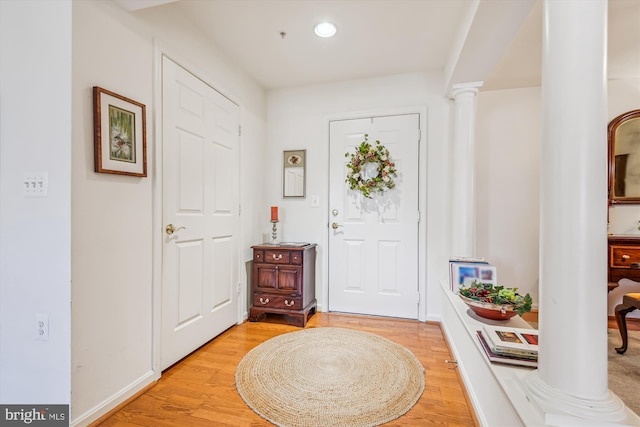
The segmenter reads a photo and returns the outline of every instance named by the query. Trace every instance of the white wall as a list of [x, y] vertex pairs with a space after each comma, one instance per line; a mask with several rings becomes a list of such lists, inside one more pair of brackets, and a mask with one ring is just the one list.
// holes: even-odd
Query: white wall
[[[633, 110], [640, 109], [640, 79], [621, 79], [608, 82], [608, 97], [609, 101], [608, 110], [608, 119], [609, 121], [626, 112]], [[640, 235], [640, 231], [638, 227], [640, 219], [640, 205], [636, 204], [630, 205], [614, 205], [609, 210], [609, 230], [611, 234], [632, 235]]]
[[[536, 306], [538, 301], [539, 200], [539, 156], [541, 137], [540, 88], [525, 88], [512, 90], [480, 92], [478, 98], [476, 154], [477, 158], [476, 180], [477, 200], [477, 242], [478, 254], [485, 257], [498, 267], [498, 280], [502, 285], [519, 287], [521, 292], [530, 292]], [[627, 111], [640, 108], [640, 79], [621, 79], [608, 81], [608, 116], [609, 120]], [[640, 234], [635, 225], [640, 218], [640, 204], [610, 207], [610, 231], [615, 234]], [[624, 293], [639, 290], [638, 286], [626, 280], [620, 287], [608, 294], [609, 315], [613, 315], [613, 308], [620, 302]], [[631, 313], [628, 317], [640, 317], [638, 313]]]
[[538, 300], [538, 270], [540, 151], [541, 133], [541, 92], [539, 87], [522, 89], [480, 92], [478, 96], [476, 136], [476, 238], [477, 254], [484, 257], [497, 267], [498, 283], [507, 287], [517, 287], [522, 294], [530, 293], [536, 305]]
[[[425, 261], [427, 274], [427, 318], [438, 319], [441, 313], [440, 300], [436, 292], [439, 281], [446, 278], [446, 261], [448, 257], [448, 188], [441, 181], [448, 173], [448, 101], [439, 95], [435, 78], [416, 74], [333, 84], [271, 91], [268, 95], [269, 130], [268, 134], [267, 175], [271, 177], [266, 193], [266, 201], [259, 210], [264, 240], [270, 232], [268, 205], [279, 205], [281, 240], [319, 242], [318, 296], [321, 309], [325, 302], [322, 298], [327, 286], [327, 263], [326, 254], [328, 213], [327, 200], [328, 139], [326, 125], [328, 116], [333, 118], [357, 112], [414, 105], [428, 105], [428, 165], [427, 252]], [[523, 293], [531, 293], [536, 308], [538, 300], [539, 169], [540, 165], [541, 115], [540, 87], [498, 91], [482, 91], [478, 94], [476, 131], [477, 253], [497, 266], [499, 283], [517, 288]], [[287, 149], [307, 149], [308, 162], [306, 199], [281, 199], [281, 151]], [[636, 81], [611, 81], [609, 85], [609, 105], [621, 110], [611, 117], [633, 108], [629, 105], [638, 99]], [[310, 195], [320, 195], [321, 208], [311, 208]], [[632, 208], [640, 216], [639, 208]]]
[[[425, 180], [427, 196], [425, 274], [427, 279], [426, 318], [440, 317], [439, 281], [447, 278], [448, 236], [448, 145], [449, 101], [440, 94], [441, 78], [421, 73], [274, 91], [268, 94], [269, 128], [267, 133], [264, 92], [244, 73], [208, 44], [169, 6], [128, 14], [110, 2], [23, 2], [0, 0], [0, 310], [0, 402], [68, 403], [72, 381], [74, 420], [89, 421], [151, 379], [153, 345], [151, 325], [154, 271], [152, 229], [154, 160], [153, 105], [154, 40], [190, 64], [205, 78], [240, 103], [242, 115], [242, 221], [244, 261], [251, 259], [250, 245], [261, 241], [269, 233], [268, 206], [281, 205], [283, 239], [320, 242], [319, 295], [326, 285], [328, 119], [359, 112], [378, 113], [401, 108], [425, 108], [428, 112], [426, 135], [427, 163]], [[532, 165], [534, 151], [513, 151], [524, 138], [535, 143], [539, 117], [534, 117], [536, 89], [479, 94], [478, 133], [479, 162], [492, 164], [497, 171], [478, 177], [478, 193], [495, 203], [482, 204], [485, 198], [479, 196], [479, 248], [499, 267], [500, 280], [532, 283], [534, 233], [518, 215], [531, 222], [538, 209], [522, 197], [513, 202], [495, 198], [507, 188], [499, 173], [509, 173], [509, 167], [494, 162], [507, 151], [525, 174], [518, 184], [533, 192], [538, 179]], [[96, 84], [147, 104], [149, 177], [143, 179], [94, 173], [91, 87]], [[322, 208], [312, 208], [309, 200], [281, 199], [281, 150], [307, 148], [308, 164], [307, 195], [319, 195]], [[638, 80], [620, 80], [609, 84], [610, 118], [640, 105]], [[29, 199], [21, 196], [24, 171], [48, 171], [50, 192], [45, 199]], [[48, 313], [51, 322], [49, 342], [34, 340], [35, 313]], [[515, 239], [505, 230], [520, 231], [527, 238], [511, 247], [520, 260], [520, 252], [531, 255], [516, 268], [508, 267], [515, 259], [502, 249]], [[499, 222], [499, 207], [513, 213], [507, 222]], [[70, 291], [73, 296], [73, 324], [70, 328]]]
[[[640, 79], [621, 79], [608, 81], [608, 117], [609, 121], [623, 113], [640, 108]], [[609, 232], [612, 234], [628, 234], [640, 236], [640, 230], [637, 229], [640, 219], [640, 205], [636, 204], [629, 205], [614, 205], [609, 208]], [[634, 292], [640, 292], [640, 285], [630, 280], [624, 280], [620, 282], [620, 286], [612, 291], [608, 295], [608, 309], [609, 315], [613, 315], [615, 306], [622, 302], [622, 297], [625, 293]], [[640, 318], [640, 314], [636, 311], [629, 314], [627, 318]]]
[[[81, 419], [116, 394], [126, 394], [129, 388], [134, 392], [136, 383], [150, 382], [153, 378], [152, 365], [152, 252], [151, 239], [153, 155], [155, 145], [151, 126], [153, 114], [152, 57], [151, 39], [136, 21], [110, 2], [73, 2], [73, 190], [72, 209], [73, 221], [72, 260], [73, 294], [72, 353], [72, 420]], [[95, 173], [93, 164], [92, 86], [98, 86], [145, 104], [147, 108], [147, 144], [148, 178], [139, 178]]]
[[[20, 404], [70, 404], [70, 347], [71, 227], [70, 223], [71, 183], [70, 171], [71, 155], [71, 1], [43, 2], [0, 1], [0, 235], [0, 402]], [[27, 198], [23, 196], [24, 173], [36, 171], [47, 172], [49, 189], [47, 198]], [[49, 341], [39, 341], [35, 339], [37, 313], [47, 314], [49, 318]]]
[[[427, 197], [428, 210], [423, 218], [428, 222], [426, 234], [419, 238], [427, 248], [420, 263], [429, 267], [425, 272], [428, 282], [427, 304], [422, 316], [440, 318], [439, 280], [446, 279], [448, 253], [447, 242], [448, 232], [446, 210], [448, 205], [447, 187], [442, 183], [448, 173], [448, 119], [449, 101], [441, 94], [442, 76], [417, 73], [313, 86], [275, 90], [268, 92], [268, 150], [265, 158], [266, 174], [269, 178], [265, 191], [266, 199], [259, 212], [262, 223], [263, 240], [270, 234], [269, 205], [280, 206], [280, 238], [284, 241], [310, 241], [318, 244], [318, 265], [316, 281], [319, 310], [326, 309], [327, 266], [328, 218], [328, 120], [359, 115], [387, 113], [395, 109], [420, 108], [429, 111], [421, 148], [427, 150], [428, 163], [422, 172], [421, 195]], [[306, 199], [282, 199], [282, 150], [307, 149]], [[311, 195], [320, 196], [320, 208], [311, 207]]]
[[[255, 204], [261, 204], [261, 173], [265, 134], [265, 98], [263, 90], [213, 47], [170, 5], [128, 14], [111, 1], [73, 2], [73, 197], [72, 212], [73, 220], [72, 261], [73, 295], [72, 386], [73, 390], [72, 417], [75, 424], [84, 425], [106, 412], [155, 378], [153, 352], [157, 344], [153, 338], [154, 298], [159, 290], [158, 265], [154, 264], [154, 192], [156, 143], [153, 123], [155, 115], [154, 71], [156, 55], [161, 49], [240, 104], [243, 134], [241, 138], [242, 173], [241, 188], [242, 213], [241, 224], [245, 260], [251, 258], [249, 245], [259, 239], [259, 230], [255, 220]], [[93, 86], [99, 86], [145, 104], [147, 108], [148, 177], [141, 178], [95, 173], [93, 167], [93, 128], [91, 91]]]

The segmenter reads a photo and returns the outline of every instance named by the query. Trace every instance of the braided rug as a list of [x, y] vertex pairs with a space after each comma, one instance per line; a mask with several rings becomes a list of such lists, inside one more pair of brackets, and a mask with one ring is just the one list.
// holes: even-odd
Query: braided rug
[[248, 406], [263, 418], [279, 426], [376, 426], [395, 419], [407, 412], [419, 399], [425, 388], [424, 369], [413, 353], [403, 347], [375, 334], [340, 328], [323, 327], [307, 329], [278, 336], [263, 343], [251, 350], [240, 362], [236, 370], [235, 379], [238, 392]]

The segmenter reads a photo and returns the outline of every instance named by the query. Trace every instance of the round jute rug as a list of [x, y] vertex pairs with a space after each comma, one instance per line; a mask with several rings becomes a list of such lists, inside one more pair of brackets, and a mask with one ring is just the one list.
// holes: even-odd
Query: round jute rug
[[407, 412], [419, 399], [425, 388], [424, 369], [413, 353], [403, 347], [375, 334], [340, 328], [323, 327], [307, 329], [278, 336], [263, 343], [251, 350], [239, 363], [235, 375], [237, 390], [247, 405], [263, 418], [279, 426], [376, 426], [395, 419]]

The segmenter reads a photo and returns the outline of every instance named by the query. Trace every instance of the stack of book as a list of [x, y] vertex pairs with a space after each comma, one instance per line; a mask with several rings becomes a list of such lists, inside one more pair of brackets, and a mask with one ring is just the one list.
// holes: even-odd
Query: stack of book
[[534, 329], [530, 329], [485, 325], [483, 329], [477, 332], [480, 343], [488, 359], [492, 362], [531, 367], [537, 367], [538, 353], [538, 330]]

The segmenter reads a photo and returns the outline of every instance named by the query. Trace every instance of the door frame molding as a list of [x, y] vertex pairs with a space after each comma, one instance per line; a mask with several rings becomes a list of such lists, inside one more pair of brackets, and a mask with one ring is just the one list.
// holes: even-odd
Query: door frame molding
[[318, 304], [318, 311], [328, 310], [329, 286], [328, 280], [329, 260], [329, 198], [330, 184], [329, 180], [330, 168], [330, 122], [335, 121], [387, 116], [419, 114], [420, 133], [418, 169], [418, 206], [420, 213], [420, 220], [418, 226], [418, 290], [420, 297], [418, 308], [418, 320], [423, 322], [427, 320], [427, 305], [426, 301], [427, 291], [427, 270], [426, 266], [427, 256], [427, 178], [428, 128], [428, 106], [382, 108], [340, 113], [328, 115], [323, 118], [324, 128], [323, 138], [327, 147], [327, 163], [324, 168], [327, 172], [325, 201], [323, 213], [323, 224], [327, 224], [323, 231], [322, 243], [327, 250], [327, 256], [322, 257], [322, 294]]
[[[168, 58], [220, 93], [234, 103], [239, 106], [240, 123], [242, 123], [242, 107], [237, 97], [232, 95], [224, 86], [219, 84], [205, 72], [183, 56], [169, 48], [156, 38], [153, 39], [153, 122], [151, 136], [148, 140], [154, 142], [147, 145], [152, 151], [148, 158], [152, 163], [152, 302], [152, 365], [154, 381], [160, 379], [162, 373], [161, 360], [162, 350], [161, 346], [162, 332], [162, 283], [163, 233], [164, 225], [162, 221], [163, 213], [163, 135], [162, 131], [163, 127], [162, 113], [163, 109], [162, 86], [163, 82], [162, 65], [163, 56]], [[237, 275], [239, 283], [247, 282], [242, 261], [242, 231], [241, 222], [239, 218], [238, 234], [239, 244], [237, 250]], [[238, 324], [242, 322], [244, 313], [246, 309], [240, 304], [246, 300], [246, 289], [241, 286], [241, 292], [236, 294], [238, 309]], [[239, 136], [239, 157], [242, 153], [242, 136]], [[240, 187], [239, 201], [242, 196]]]

